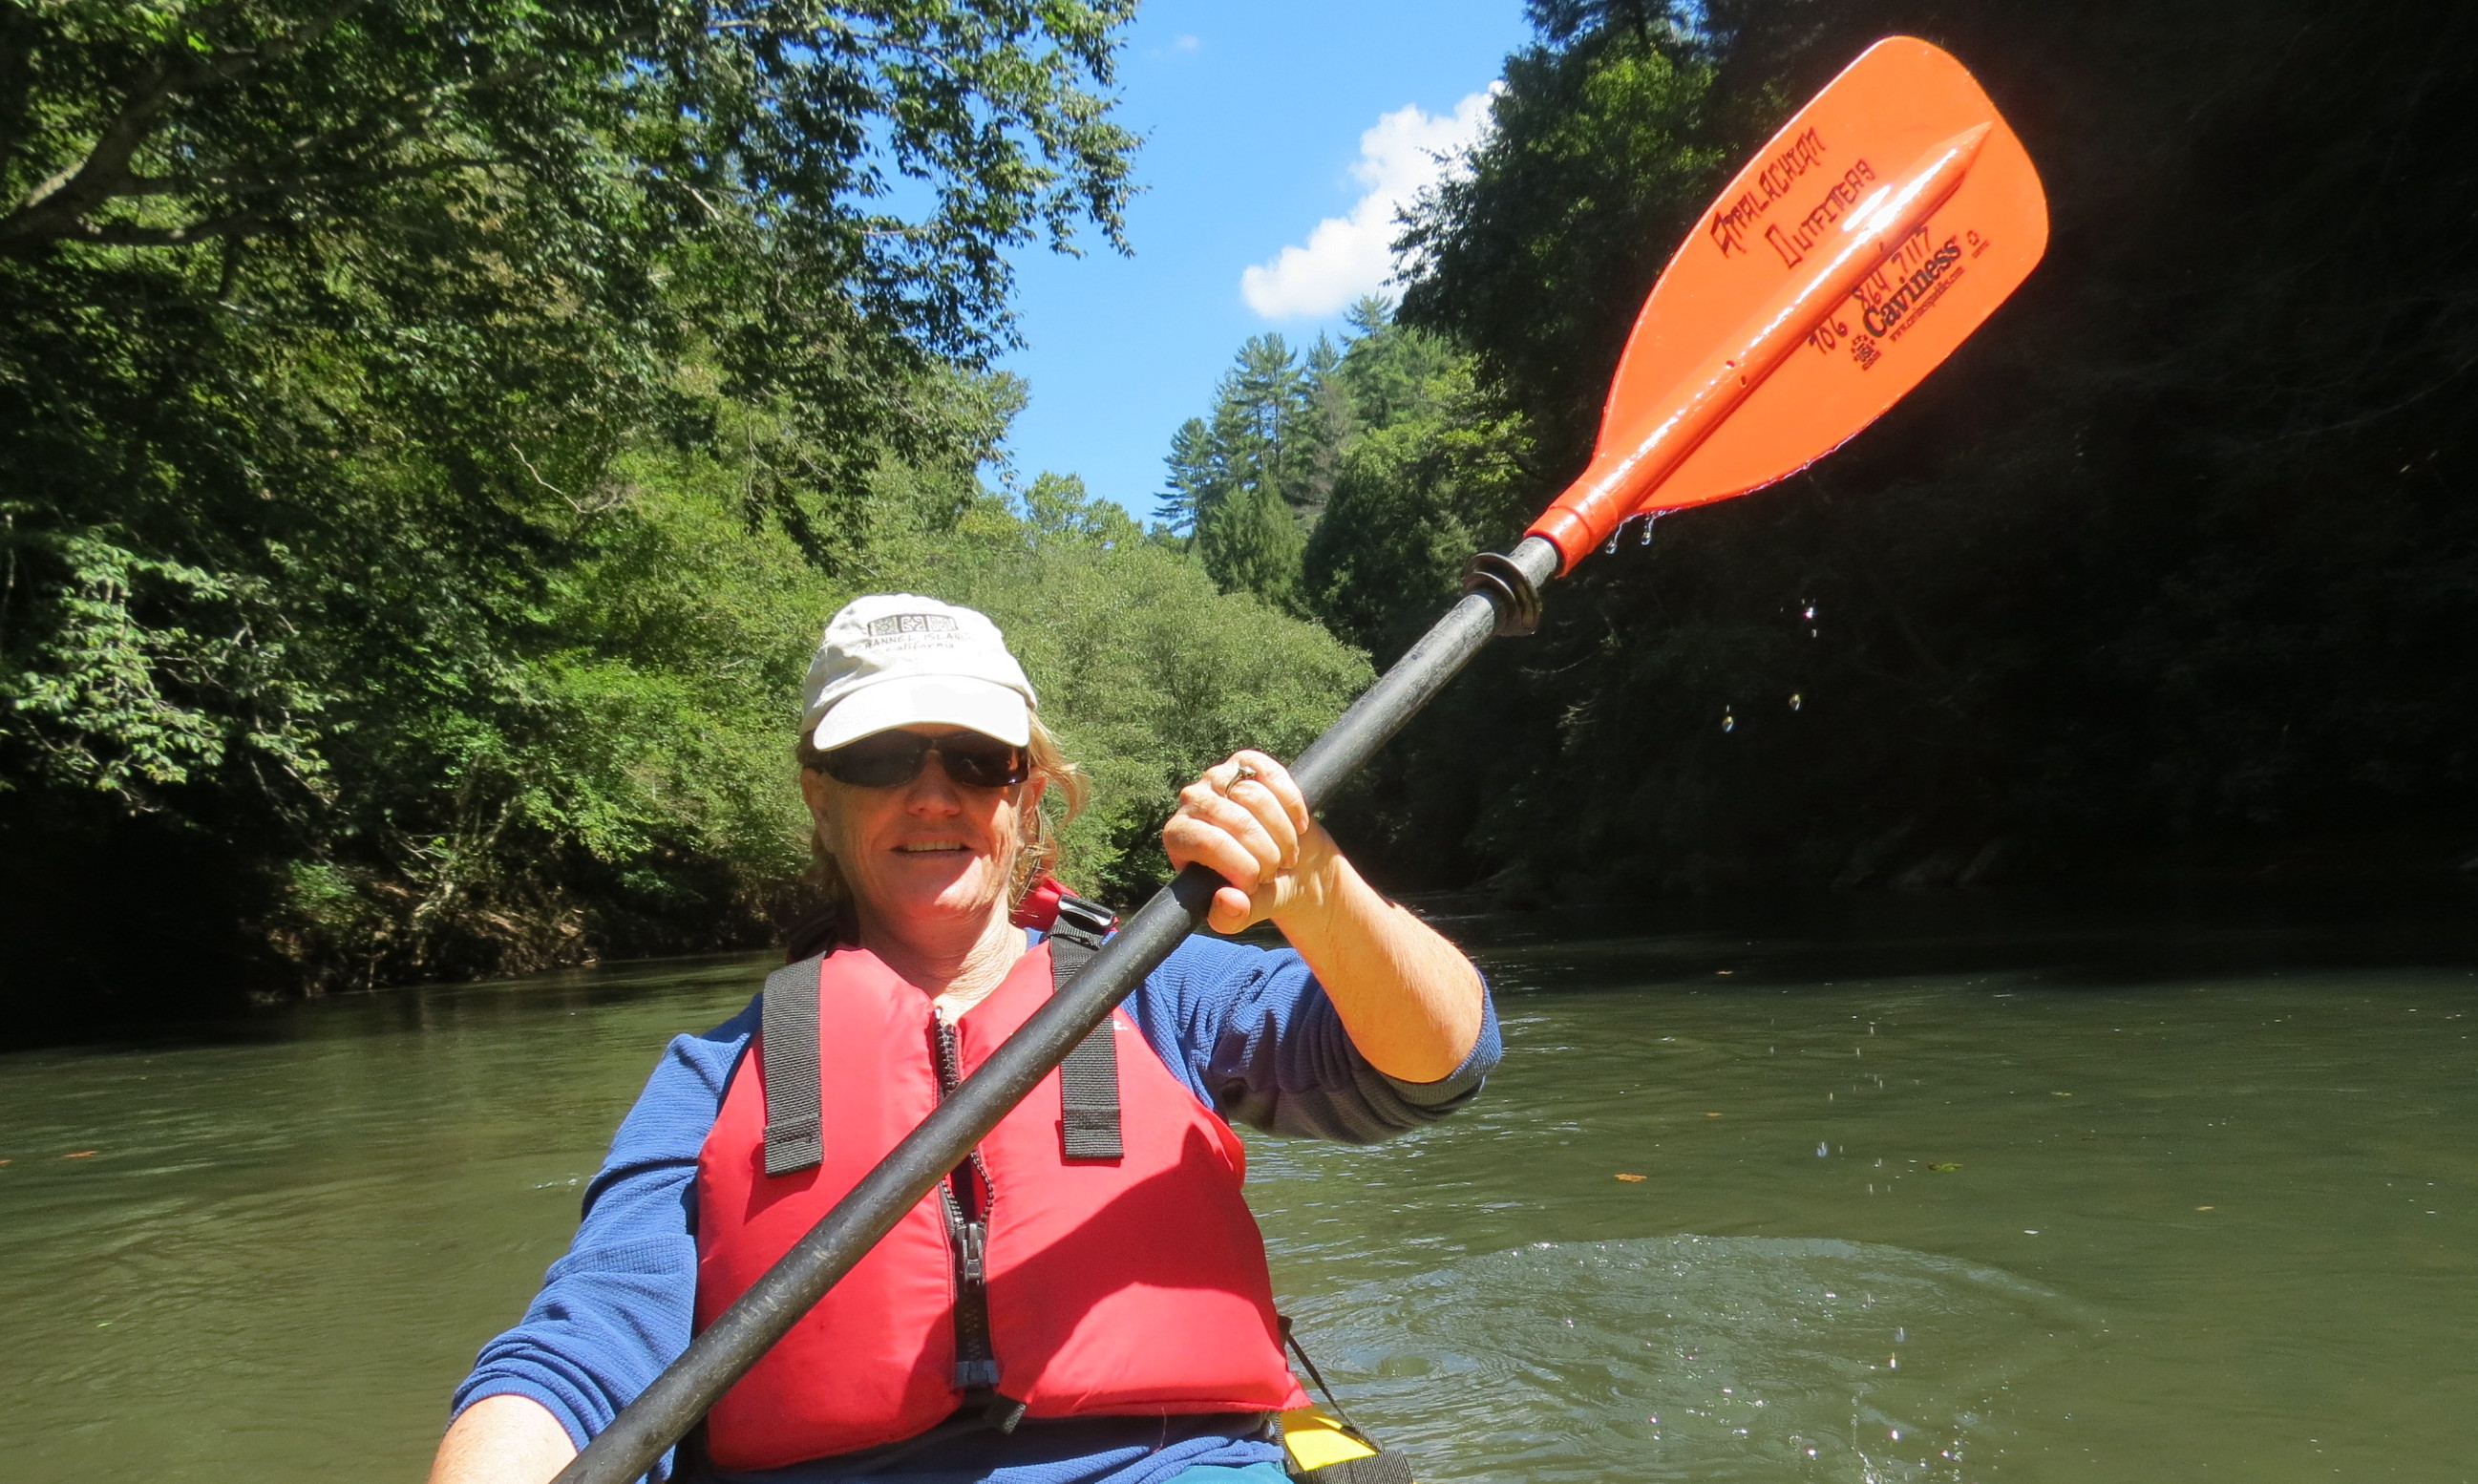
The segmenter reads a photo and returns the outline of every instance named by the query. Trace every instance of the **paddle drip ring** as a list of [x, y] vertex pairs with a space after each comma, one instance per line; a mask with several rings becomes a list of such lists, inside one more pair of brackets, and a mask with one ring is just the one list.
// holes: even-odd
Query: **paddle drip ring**
[[1462, 588], [1465, 593], [1483, 592], [1495, 606], [1497, 618], [1494, 634], [1498, 637], [1522, 637], [1536, 632], [1541, 615], [1541, 599], [1531, 578], [1508, 556], [1485, 551], [1474, 556], [1465, 564]]

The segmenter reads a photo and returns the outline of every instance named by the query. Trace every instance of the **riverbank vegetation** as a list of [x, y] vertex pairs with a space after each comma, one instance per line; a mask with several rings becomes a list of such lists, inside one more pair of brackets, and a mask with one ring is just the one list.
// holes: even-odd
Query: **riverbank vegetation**
[[674, 0], [49, 0], [0, 11], [0, 975], [16, 1023], [190, 1011], [224, 998], [753, 943], [796, 898], [803, 846], [783, 775], [800, 666], [823, 614], [853, 591], [909, 586], [988, 608], [1010, 631], [1100, 791], [1072, 841], [1079, 885], [1128, 895], [1152, 874], [1143, 844], [1180, 773], [1239, 739], [1295, 749], [1452, 594], [1465, 554], [1505, 541], [1581, 465], [1632, 310], [1730, 166], [1869, 39], [1900, 30], [1946, 44], [1987, 84], [2042, 167], [2056, 226], [2048, 264], [1952, 363], [1852, 446], [1771, 492], [1672, 518], [1558, 587], [1541, 635], [1490, 652], [1335, 810], [1336, 824], [1389, 881], [1546, 902], [1672, 890], [2002, 881], [2188, 858], [2246, 868], [2377, 849], [2383, 869], [2439, 870], [2478, 850], [2478, 524], [2468, 438], [2478, 311], [2465, 246], [2478, 166], [2463, 118], [2478, 19], [2454, 8], [1925, 0], [1540, 0], [1470, 167], [1412, 212], [1398, 304], [1364, 304], [1340, 341], [1251, 340], [1208, 407], [1170, 438], [1160, 527], [1149, 533], [1062, 474], [988, 487], [1020, 390], [986, 367], [1006, 338], [1010, 253], [1116, 245], [1133, 142], [1109, 117], [1111, 52], [1133, 0], [891, 0], [865, 7], [742, 6], [729, 24]]
[[1053, 709], [1103, 785], [1075, 859], [1099, 884], [1206, 737], [1245, 727], [1297, 747], [1365, 669], [1315, 629], [1234, 597], [1053, 481], [1011, 511], [976, 481], [1020, 393], [981, 367], [1006, 338], [1007, 254], [1039, 244], [1116, 246], [1132, 143], [1105, 107], [1125, 0], [1024, 5], [902, 0], [850, 10], [758, 4], [728, 23], [670, 0], [64, 1], [0, 11], [0, 971], [15, 1024], [203, 1009], [240, 991], [352, 986], [760, 942], [805, 858], [785, 778], [803, 659], [826, 613], [864, 588], [943, 589], [1030, 623], [1048, 596], [1077, 602], [1082, 627]]

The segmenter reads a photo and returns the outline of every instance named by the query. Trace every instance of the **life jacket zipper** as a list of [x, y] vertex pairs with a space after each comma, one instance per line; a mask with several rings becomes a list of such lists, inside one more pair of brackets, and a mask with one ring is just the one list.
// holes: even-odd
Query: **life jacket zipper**
[[[999, 1378], [999, 1369], [992, 1345], [988, 1305], [986, 1250], [988, 1207], [996, 1194], [980, 1151], [975, 1146], [965, 1165], [957, 1167], [939, 1187], [952, 1252], [956, 1284], [955, 1326], [956, 1340], [955, 1385], [968, 1391], [995, 1389]], [[941, 1018], [935, 1020], [936, 1057], [941, 1101], [953, 1093], [961, 1081], [959, 1038], [955, 1026]]]

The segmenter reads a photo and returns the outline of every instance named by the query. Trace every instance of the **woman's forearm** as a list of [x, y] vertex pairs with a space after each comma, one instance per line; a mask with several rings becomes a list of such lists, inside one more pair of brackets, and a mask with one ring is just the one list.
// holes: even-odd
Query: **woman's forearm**
[[442, 1439], [429, 1475], [429, 1484], [546, 1484], [577, 1452], [562, 1424], [543, 1405], [521, 1395], [502, 1394], [481, 1398], [459, 1415]]
[[1457, 949], [1407, 912], [1378, 894], [1340, 853], [1285, 767], [1265, 752], [1243, 748], [1182, 791], [1178, 809], [1164, 827], [1163, 843], [1174, 869], [1200, 864], [1225, 878], [1207, 913], [1208, 926], [1227, 934], [1262, 920], [1273, 920], [1314, 971], [1359, 1052], [1378, 1070], [1405, 1083], [1436, 1082], [1450, 1076], [1475, 1048], [1485, 1019], [1484, 990], [1477, 971]]
[[1378, 1069], [1405, 1083], [1439, 1082], [1460, 1068], [1478, 1042], [1483, 1022], [1484, 990], [1477, 970], [1459, 950], [1405, 909], [1385, 899], [1362, 879], [1321, 826], [1312, 826], [1299, 844], [1301, 857], [1293, 877], [1303, 889], [1288, 895], [1272, 919], [1316, 974], [1358, 1050]]

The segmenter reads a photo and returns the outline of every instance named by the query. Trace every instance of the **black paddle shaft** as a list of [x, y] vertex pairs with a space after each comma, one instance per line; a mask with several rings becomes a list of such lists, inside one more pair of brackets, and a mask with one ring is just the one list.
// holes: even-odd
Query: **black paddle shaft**
[[[1191, 864], [1127, 920], [1094, 958], [910, 1132], [780, 1259], [711, 1324], [558, 1475], [552, 1484], [625, 1484], [640, 1477], [847, 1272], [1201, 922], [1222, 879], [1208, 868]], [[1477, 559], [1466, 594], [1291, 767], [1292, 775], [1312, 806], [1363, 763], [1423, 708], [1494, 634], [1529, 632], [1537, 616], [1536, 588], [1557, 570], [1560, 555], [1550, 541], [1530, 536], [1506, 556]]]

